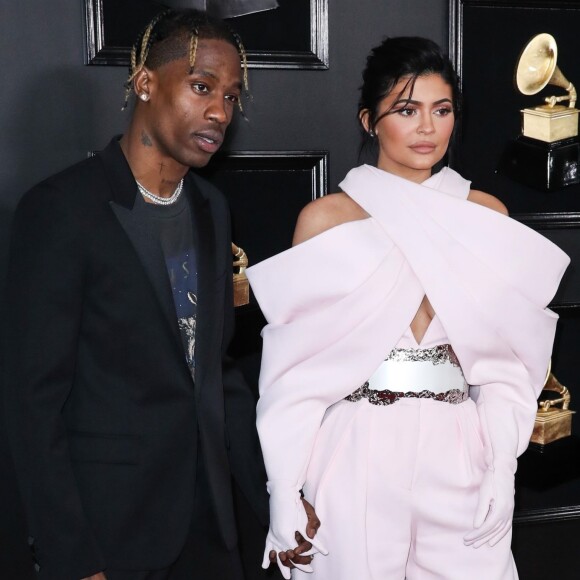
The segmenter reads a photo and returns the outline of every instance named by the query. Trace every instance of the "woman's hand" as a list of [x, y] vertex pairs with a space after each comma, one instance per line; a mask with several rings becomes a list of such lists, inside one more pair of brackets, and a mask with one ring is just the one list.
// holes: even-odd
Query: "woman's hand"
[[299, 489], [282, 481], [268, 481], [268, 489], [270, 496], [270, 528], [267, 536], [262, 568], [268, 568], [272, 558], [277, 564], [283, 576], [287, 580], [291, 578], [290, 567], [296, 567], [306, 572], [313, 572], [309, 562], [313, 561], [310, 556], [316, 552], [327, 553], [323, 545], [314, 537], [320, 524], [312, 507], [309, 503], [301, 499]]
[[[279, 553], [278, 555], [282, 564], [290, 569], [296, 567], [305, 571], [303, 567], [308, 567], [314, 558], [314, 554], [305, 554], [312, 549], [312, 544], [307, 540], [297, 531], [295, 535], [297, 544], [296, 548]], [[308, 520], [306, 531], [308, 538], [313, 538], [320, 526], [320, 521], [316, 514], [312, 505], [303, 498], [302, 501]], [[269, 554], [270, 563], [276, 563], [277, 559], [277, 553], [272, 549]]]
[[474, 529], [463, 537], [466, 546], [472, 545], [476, 549], [487, 543], [491, 546], [495, 545], [511, 530], [514, 507], [514, 474], [510, 466], [501, 466], [486, 470], [480, 487], [479, 498], [474, 519]]

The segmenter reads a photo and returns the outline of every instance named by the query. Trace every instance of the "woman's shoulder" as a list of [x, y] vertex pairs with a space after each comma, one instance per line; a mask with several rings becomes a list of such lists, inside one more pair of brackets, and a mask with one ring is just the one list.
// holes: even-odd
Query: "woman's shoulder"
[[509, 213], [506, 206], [496, 197], [488, 193], [478, 190], [470, 190], [469, 194], [467, 199], [470, 201], [496, 211], [505, 215], [508, 215]]
[[293, 245], [303, 242], [334, 227], [348, 222], [365, 219], [369, 217], [368, 213], [346, 194], [341, 192], [326, 195], [311, 202], [303, 208], [299, 215], [294, 234]]

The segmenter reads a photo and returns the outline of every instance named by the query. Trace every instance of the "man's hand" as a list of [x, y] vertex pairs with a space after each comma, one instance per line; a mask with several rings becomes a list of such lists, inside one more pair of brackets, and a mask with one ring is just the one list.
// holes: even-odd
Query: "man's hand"
[[100, 572], [98, 573], [82, 579], [80, 580], [107, 580], [105, 574], [102, 572]]
[[[317, 516], [313, 507], [309, 502], [302, 498], [303, 505], [305, 509], [307, 515], [308, 521], [307, 525], [306, 532], [309, 538], [313, 538], [318, 530], [321, 524], [320, 520]], [[307, 542], [310, 546], [308, 549], [312, 548], [311, 543]], [[306, 541], [301, 537], [302, 541]]]
[[[306, 566], [310, 564], [315, 556], [311, 555], [300, 555], [312, 550], [312, 544], [304, 538], [300, 533], [296, 532], [295, 536], [297, 544], [296, 548], [284, 552], [280, 552], [279, 557], [284, 566], [290, 568]], [[307, 515], [308, 521], [306, 529], [307, 536], [310, 538], [314, 537], [321, 524], [312, 505], [303, 498], [302, 499], [303, 505]], [[269, 554], [270, 563], [276, 563], [276, 553], [273, 549]]]

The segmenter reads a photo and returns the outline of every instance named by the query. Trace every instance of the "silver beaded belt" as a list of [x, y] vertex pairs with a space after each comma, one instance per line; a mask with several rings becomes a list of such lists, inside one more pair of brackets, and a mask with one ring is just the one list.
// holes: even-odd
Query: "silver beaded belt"
[[[468, 386], [454, 351], [449, 343], [426, 349], [393, 349], [368, 381], [344, 400], [357, 402], [364, 398], [374, 405], [390, 405], [403, 398], [427, 398], [452, 404], [460, 404], [468, 398]], [[446, 390], [441, 389], [446, 386]]]
[[378, 405], [390, 405], [403, 398], [418, 398], [425, 399], [427, 398], [452, 404], [458, 404], [464, 402], [468, 397], [468, 393], [458, 389], [454, 389], [441, 393], [435, 393], [429, 390], [400, 392], [385, 390], [379, 391], [368, 388], [368, 383], [366, 383], [350, 395], [344, 399], [355, 403], [365, 397], [371, 404]]

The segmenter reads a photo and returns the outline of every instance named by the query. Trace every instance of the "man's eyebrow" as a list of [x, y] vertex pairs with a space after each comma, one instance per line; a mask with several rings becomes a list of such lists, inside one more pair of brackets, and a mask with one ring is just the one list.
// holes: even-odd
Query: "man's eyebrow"
[[[195, 69], [188, 75], [191, 76], [195, 75], [197, 76], [210, 78], [216, 81], [220, 81], [217, 75], [209, 71]], [[235, 89], [242, 90], [243, 84], [241, 80], [238, 80], [233, 86]]]
[[218, 80], [218, 77], [213, 73], [208, 71], [196, 69], [194, 69], [189, 73], [189, 77], [194, 75], [204, 77], [209, 77], [215, 80]]

